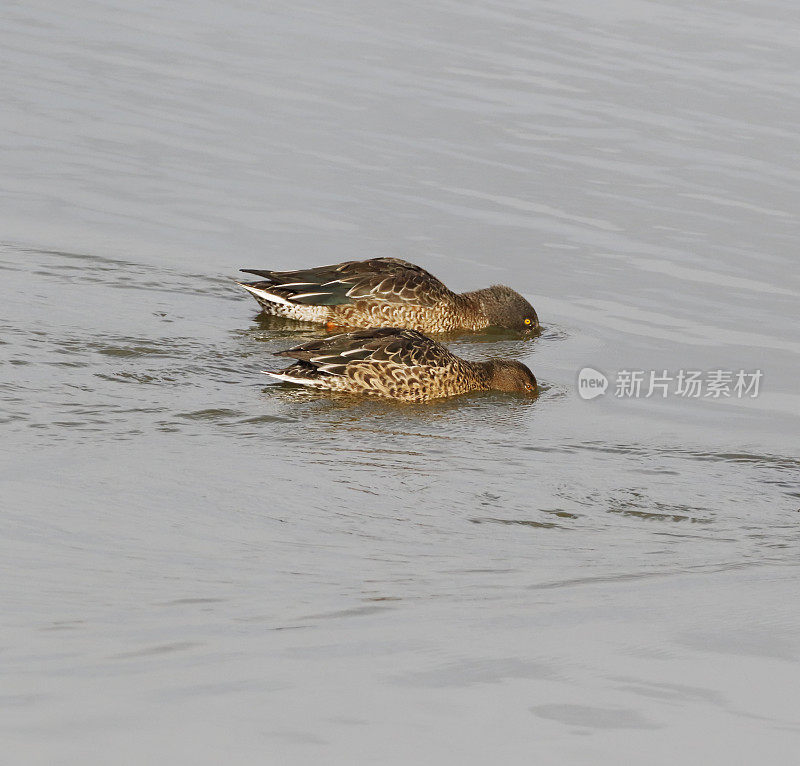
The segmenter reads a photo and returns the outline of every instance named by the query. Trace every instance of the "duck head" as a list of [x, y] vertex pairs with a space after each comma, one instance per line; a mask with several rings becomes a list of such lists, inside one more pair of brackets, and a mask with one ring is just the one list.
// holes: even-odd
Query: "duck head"
[[496, 285], [475, 293], [482, 311], [492, 326], [516, 331], [528, 335], [539, 329], [539, 322], [537, 314], [532, 305], [521, 295], [509, 287], [502, 285]]
[[534, 375], [527, 366], [517, 361], [509, 360], [494, 359], [484, 363], [488, 376], [488, 382], [490, 389], [506, 392], [519, 393], [534, 397], [538, 392], [538, 384]]

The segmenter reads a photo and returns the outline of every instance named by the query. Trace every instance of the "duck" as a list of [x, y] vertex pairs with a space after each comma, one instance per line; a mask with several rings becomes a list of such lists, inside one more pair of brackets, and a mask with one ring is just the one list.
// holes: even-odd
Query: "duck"
[[476, 391], [499, 391], [534, 396], [538, 393], [537, 380], [529, 368], [518, 361], [502, 359], [474, 362], [457, 357], [443, 345], [416, 330], [400, 328], [377, 328], [333, 335], [277, 352], [276, 356], [294, 359], [294, 363], [278, 372], [263, 370], [266, 374], [280, 381], [327, 391], [368, 395], [405, 402], [426, 402]]
[[539, 319], [532, 305], [520, 294], [507, 286], [499, 285], [460, 294], [448, 289], [443, 282], [421, 267], [398, 258], [380, 257], [361, 261], [352, 261], [302, 270], [284, 271], [240, 269], [244, 273], [259, 277], [259, 281], [236, 281], [240, 286], [252, 294], [266, 313], [308, 322], [323, 323], [328, 330], [389, 327], [413, 329], [426, 333], [442, 333], [462, 331], [477, 331], [492, 327], [501, 328], [528, 335], [539, 329]]

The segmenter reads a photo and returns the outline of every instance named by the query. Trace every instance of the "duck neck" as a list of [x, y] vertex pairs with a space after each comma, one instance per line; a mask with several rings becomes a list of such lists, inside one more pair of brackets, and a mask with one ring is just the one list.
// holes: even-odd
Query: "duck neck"
[[491, 288], [462, 293], [456, 296], [463, 312], [468, 314], [474, 319], [477, 329], [488, 327], [490, 323], [489, 316], [489, 309], [491, 298]]
[[486, 362], [467, 362], [476, 382], [478, 389], [486, 390], [490, 390], [492, 387], [493, 369], [491, 360]]

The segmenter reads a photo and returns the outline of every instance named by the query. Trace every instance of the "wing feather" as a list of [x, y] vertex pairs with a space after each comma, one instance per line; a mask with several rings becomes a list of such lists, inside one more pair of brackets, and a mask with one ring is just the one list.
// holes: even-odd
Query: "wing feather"
[[309, 269], [283, 272], [266, 270], [242, 269], [242, 271], [263, 278], [263, 282], [249, 283], [251, 287], [276, 295], [286, 301], [311, 305], [340, 305], [362, 300], [431, 307], [444, 302], [452, 302], [456, 295], [425, 269], [400, 259], [390, 258], [376, 258], [364, 261], [352, 261]]
[[453, 363], [456, 357], [444, 347], [417, 331], [392, 328], [381, 328], [376, 330], [366, 330], [336, 335], [317, 340], [276, 353], [276, 355], [294, 359], [318, 373], [341, 375], [345, 374], [348, 366], [366, 362], [390, 365], [442, 367]]

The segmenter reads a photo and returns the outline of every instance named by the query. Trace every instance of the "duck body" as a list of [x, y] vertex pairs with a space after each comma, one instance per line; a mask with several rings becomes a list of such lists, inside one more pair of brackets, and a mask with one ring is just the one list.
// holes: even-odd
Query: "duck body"
[[487, 362], [470, 362], [455, 355], [444, 346], [414, 330], [395, 328], [382, 328], [335, 335], [282, 351], [276, 355], [298, 360], [280, 372], [266, 372], [278, 380], [330, 391], [369, 395], [409, 402], [424, 402], [474, 391], [497, 389], [535, 395], [537, 386], [536, 380], [530, 370], [519, 362], [504, 360], [491, 360]]
[[241, 270], [262, 278], [258, 281], [237, 283], [254, 296], [265, 312], [298, 320], [322, 323], [334, 327], [370, 328], [389, 327], [404, 328], [433, 333], [481, 330], [495, 325], [528, 333], [538, 327], [538, 316], [528, 301], [510, 288], [501, 285], [462, 294], [454, 293], [438, 279], [419, 266], [394, 258], [376, 258], [295, 271]]

